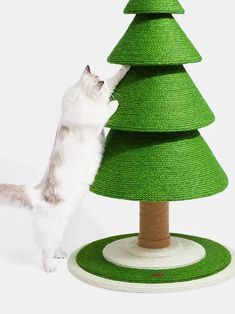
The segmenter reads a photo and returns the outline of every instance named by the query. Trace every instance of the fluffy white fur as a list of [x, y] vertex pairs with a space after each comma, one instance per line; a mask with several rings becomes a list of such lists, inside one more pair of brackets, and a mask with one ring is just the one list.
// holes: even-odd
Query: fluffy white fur
[[35, 187], [27, 187], [4, 184], [0, 184], [0, 202], [5, 204], [16, 205], [30, 208], [35, 229], [36, 240], [42, 252], [42, 263], [46, 272], [54, 272], [56, 269], [55, 258], [63, 258], [67, 255], [61, 251], [60, 246], [65, 229], [68, 225], [69, 219], [72, 213], [77, 207], [81, 199], [88, 190], [94, 179], [101, 162], [104, 144], [104, 136], [103, 129], [106, 123], [118, 108], [118, 101], [110, 101], [110, 97], [116, 87], [126, 74], [130, 67], [124, 65], [117, 74], [106, 82], [102, 81], [99, 77], [91, 73], [89, 66], [87, 66], [80, 80], [65, 93], [62, 104], [62, 113], [58, 128], [54, 146], [46, 173], [40, 184]]

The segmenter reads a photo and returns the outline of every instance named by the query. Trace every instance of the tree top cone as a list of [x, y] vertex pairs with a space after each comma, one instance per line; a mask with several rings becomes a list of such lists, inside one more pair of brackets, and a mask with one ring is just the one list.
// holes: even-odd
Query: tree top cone
[[180, 4], [177, 0], [130, 0], [125, 9], [124, 8], [124, 13], [129, 14], [134, 14], [153, 13], [165, 13], [180, 14], [184, 13], [184, 10]]

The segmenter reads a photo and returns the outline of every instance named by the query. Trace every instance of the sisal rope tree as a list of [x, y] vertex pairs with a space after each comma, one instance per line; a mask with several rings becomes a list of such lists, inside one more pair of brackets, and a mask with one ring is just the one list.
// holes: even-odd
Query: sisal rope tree
[[169, 201], [193, 199], [212, 195], [222, 191], [227, 187], [227, 178], [211, 151], [197, 130], [208, 125], [214, 121], [214, 116], [204, 99], [186, 71], [183, 64], [201, 61], [201, 57], [173, 17], [170, 13], [180, 13], [184, 12], [178, 1], [154, 0], [130, 0], [124, 13], [136, 13], [134, 20], [111, 54], [108, 59], [110, 63], [132, 65], [132, 69], [118, 87], [113, 97], [119, 101], [119, 109], [107, 125], [112, 129], [109, 133], [103, 162], [91, 190], [100, 195], [116, 198], [141, 201], [139, 245], [146, 248], [161, 248], [170, 245], [169, 226]]
[[202, 59], [199, 54], [171, 14], [179, 14], [185, 12], [177, 0], [130, 0], [125, 9], [126, 14], [136, 14], [133, 21], [108, 58], [109, 63], [133, 66], [116, 90], [113, 97], [119, 101], [119, 109], [106, 125], [111, 129], [107, 138], [104, 157], [91, 191], [103, 196], [140, 202], [140, 227], [139, 234], [113, 236], [93, 242], [76, 251], [70, 258], [69, 267], [72, 273], [85, 282], [102, 287], [116, 290], [138, 292], [164, 292], [196, 288], [217, 283], [229, 278], [235, 274], [235, 259], [233, 251], [212, 240], [181, 234], [169, 234], [169, 202], [207, 197], [223, 191], [228, 185], [227, 177], [198, 130], [214, 122], [214, 116], [207, 104], [185, 69], [183, 64], [198, 62]]

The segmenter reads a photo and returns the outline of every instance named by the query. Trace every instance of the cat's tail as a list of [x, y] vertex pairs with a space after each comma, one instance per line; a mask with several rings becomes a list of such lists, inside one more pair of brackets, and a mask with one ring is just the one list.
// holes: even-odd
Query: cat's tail
[[12, 184], [0, 184], [0, 204], [16, 207], [21, 207], [29, 209], [33, 209], [33, 202], [29, 192], [28, 188], [25, 187]]

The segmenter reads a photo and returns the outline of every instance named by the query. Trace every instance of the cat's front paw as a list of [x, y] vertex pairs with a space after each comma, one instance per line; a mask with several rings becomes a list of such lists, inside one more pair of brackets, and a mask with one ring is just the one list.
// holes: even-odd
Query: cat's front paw
[[110, 117], [117, 111], [119, 104], [120, 103], [116, 100], [112, 101], [111, 101], [108, 107], [109, 109], [109, 117]]

